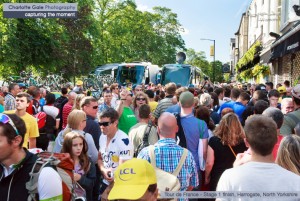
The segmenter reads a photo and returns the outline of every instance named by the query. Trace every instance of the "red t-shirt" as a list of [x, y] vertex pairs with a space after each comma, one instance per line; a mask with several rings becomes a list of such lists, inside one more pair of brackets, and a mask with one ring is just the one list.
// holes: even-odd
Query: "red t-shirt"
[[278, 139], [277, 142], [274, 147], [272, 152], [274, 160], [275, 160], [277, 156], [278, 150], [280, 143], [284, 136], [280, 135], [278, 135]]
[[62, 126], [63, 130], [67, 125], [67, 120], [68, 116], [72, 110], [72, 106], [74, 106], [68, 103], [66, 103], [63, 108], [62, 115], [63, 122]]

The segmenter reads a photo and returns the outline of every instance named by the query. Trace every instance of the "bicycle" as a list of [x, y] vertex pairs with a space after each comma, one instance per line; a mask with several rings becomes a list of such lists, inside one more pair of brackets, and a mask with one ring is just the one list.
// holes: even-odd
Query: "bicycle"
[[26, 71], [22, 71], [20, 74], [21, 79], [25, 85], [26, 87], [33, 86], [37, 86], [39, 87], [40, 85], [38, 81], [38, 77], [33, 76], [32, 72], [31, 71], [27, 72]]

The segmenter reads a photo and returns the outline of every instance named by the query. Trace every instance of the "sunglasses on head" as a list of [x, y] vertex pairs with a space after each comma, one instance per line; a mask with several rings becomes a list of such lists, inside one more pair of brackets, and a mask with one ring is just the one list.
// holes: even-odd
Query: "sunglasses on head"
[[98, 109], [98, 106], [93, 106], [92, 108], [94, 109]]
[[137, 101], [145, 101], [147, 99], [143, 98], [136, 98]]
[[16, 133], [16, 135], [19, 135], [19, 132], [15, 125], [8, 115], [4, 114], [0, 114], [0, 122], [5, 123], [3, 124], [7, 124], [7, 123], [13, 127]]
[[103, 126], [106, 127], [113, 123], [114, 122], [98, 122], [99, 126]]

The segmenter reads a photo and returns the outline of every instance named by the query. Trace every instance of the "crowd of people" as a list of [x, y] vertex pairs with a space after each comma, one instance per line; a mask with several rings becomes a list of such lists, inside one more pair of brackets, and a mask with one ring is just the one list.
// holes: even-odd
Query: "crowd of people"
[[[37, 149], [58, 153], [68, 153], [74, 164], [74, 180], [85, 189], [87, 201], [110, 200], [155, 200], [160, 197], [160, 192], [168, 189], [160, 189], [163, 181], [156, 177], [157, 169], [173, 174], [178, 178], [181, 191], [300, 191], [300, 84], [291, 87], [288, 81], [274, 87], [272, 82], [261, 84], [227, 84], [218, 87], [204, 81], [203, 86], [182, 87], [170, 82], [164, 86], [151, 83], [147, 85], [133, 85], [129, 83], [125, 86], [121, 86], [116, 83], [103, 86], [101, 99], [97, 100], [82, 89], [82, 82], [78, 81], [75, 86], [62, 87], [59, 97], [43, 88], [32, 86], [25, 90], [15, 83], [1, 89], [0, 106], [0, 200], [27, 200], [29, 193], [25, 185], [30, 178], [30, 173], [38, 156], [30, 152]], [[38, 182], [38, 200], [62, 200], [63, 190], [61, 178], [52, 167], [44, 167], [41, 172]], [[46, 114], [44, 125], [40, 121], [39, 116], [42, 112]], [[217, 198], [217, 200], [228, 200], [228, 198]]]

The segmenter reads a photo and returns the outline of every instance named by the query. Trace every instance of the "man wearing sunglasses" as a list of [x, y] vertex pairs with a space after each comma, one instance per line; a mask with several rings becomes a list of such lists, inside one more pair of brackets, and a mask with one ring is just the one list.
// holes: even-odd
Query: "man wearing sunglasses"
[[99, 145], [100, 147], [99, 151], [101, 155], [98, 160], [98, 165], [104, 178], [103, 182], [101, 186], [100, 193], [104, 192], [106, 188], [113, 180], [113, 174], [117, 167], [121, 164], [127, 160], [131, 159], [133, 156], [133, 146], [128, 137], [124, 132], [118, 129], [118, 122], [119, 116], [117, 111], [112, 108], [109, 108], [100, 114], [99, 119], [100, 120], [99, 125], [103, 134], [100, 137]]
[[[81, 109], [85, 112], [87, 117], [86, 122], [86, 127], [84, 128], [84, 132], [89, 133], [92, 135], [96, 147], [98, 151], [99, 149], [99, 141], [101, 133], [101, 132], [100, 128], [98, 124], [95, 120], [97, 118], [98, 108], [98, 104], [97, 100], [93, 97], [92, 96], [88, 96], [86, 97], [85, 97], [81, 100], [80, 105]], [[101, 174], [97, 164], [96, 165], [96, 179], [93, 191], [93, 200], [97, 200], [99, 195], [100, 180]]]
[[[37, 119], [33, 117], [33, 116], [26, 112], [27, 107], [30, 105], [30, 100], [31, 98], [29, 94], [24, 92], [21, 92], [17, 94], [16, 99], [16, 110], [7, 111], [4, 113], [9, 114], [15, 114], [21, 118], [25, 123], [26, 127], [26, 132], [24, 136], [24, 140], [23, 147], [31, 149], [36, 147], [36, 138], [39, 137], [39, 132], [38, 128]], [[29, 147], [28, 145], [29, 142]]]
[[[37, 156], [31, 153], [26, 149], [22, 147], [26, 130], [25, 122], [21, 118], [14, 114], [0, 114], [0, 190], [0, 201], [11, 201], [15, 200], [22, 201], [27, 201], [29, 194], [28, 190], [26, 188], [26, 184], [30, 179], [30, 173], [37, 159]], [[38, 181], [38, 196], [40, 201], [53, 200], [62, 201], [62, 182], [60, 177], [54, 169], [50, 167], [45, 167], [41, 169]]]

